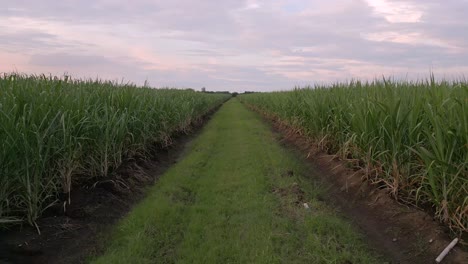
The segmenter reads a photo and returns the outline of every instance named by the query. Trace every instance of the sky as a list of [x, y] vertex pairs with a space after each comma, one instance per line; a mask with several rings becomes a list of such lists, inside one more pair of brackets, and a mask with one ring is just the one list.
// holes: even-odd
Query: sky
[[299, 86], [345, 81], [358, 78], [370, 80], [384, 76], [414, 80], [428, 77], [431, 71], [439, 78], [460, 78], [468, 73], [468, 0], [280, 0], [170, 0], [18, 0], [12, 1], [0, 0], [0, 59], [0, 72], [16, 72], [34, 74], [70, 75], [76, 78], [97, 78], [129, 82], [141, 85], [146, 81], [152, 87], [202, 88], [215, 91], [263, 91], [286, 90]]

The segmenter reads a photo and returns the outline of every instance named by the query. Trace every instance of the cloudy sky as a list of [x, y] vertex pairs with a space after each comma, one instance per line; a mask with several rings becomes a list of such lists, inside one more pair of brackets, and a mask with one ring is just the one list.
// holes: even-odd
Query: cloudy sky
[[130, 81], [141, 85], [147, 79], [151, 86], [191, 87], [199, 89], [240, 91], [249, 90], [261, 91], [290, 89], [297, 85], [343, 81], [353, 78], [371, 79], [382, 75], [414, 79], [426, 77], [432, 69], [438, 77], [455, 78], [468, 74], [468, 0], [285, 0], [132, 0], [16, 0], [3, 2], [0, 8], [0, 72], [49, 73], [57, 75], [68, 73], [76, 77], [98, 77], [106, 79]]

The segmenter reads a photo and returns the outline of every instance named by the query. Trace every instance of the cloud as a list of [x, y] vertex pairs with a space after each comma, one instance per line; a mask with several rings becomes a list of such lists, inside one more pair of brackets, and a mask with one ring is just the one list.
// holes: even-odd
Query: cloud
[[365, 0], [374, 10], [376, 14], [381, 15], [390, 23], [416, 23], [421, 22], [421, 19], [424, 13], [422, 9], [423, 9], [423, 5], [416, 5], [416, 3], [409, 1], [401, 1], [379, 0]]
[[419, 78], [433, 69], [442, 75], [463, 73], [468, 67], [468, 40], [464, 36], [468, 30], [468, 23], [465, 19], [468, 9], [468, 0], [428, 1], [404, 0], [341, 0], [319, 1], [291, 0], [237, 0], [199, 1], [179, 0], [169, 1], [137, 0], [130, 2], [121, 0], [45, 1], [16, 0], [0, 7], [0, 71], [49, 72], [60, 74], [66, 71], [74, 75], [117, 79], [124, 78], [140, 84], [147, 80], [153, 85], [200, 88], [204, 87], [215, 90], [275, 90], [292, 88], [296, 85], [318, 82], [329, 82], [354, 78], [372, 78], [383, 74]]
[[70, 54], [57, 53], [55, 54], [46, 54], [48, 55], [40, 54], [36, 54], [31, 56], [29, 61], [32, 65], [41, 66], [45, 66], [61, 68], [65, 69], [69, 67], [77, 68], [84, 67], [99, 67], [108, 66], [115, 63], [111, 60], [101, 56], [78, 55]]

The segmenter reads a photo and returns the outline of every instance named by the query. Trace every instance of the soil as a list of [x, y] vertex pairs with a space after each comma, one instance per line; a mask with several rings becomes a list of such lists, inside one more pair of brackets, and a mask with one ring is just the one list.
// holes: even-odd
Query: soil
[[305, 200], [304, 198], [305, 194], [305, 193], [296, 182], [290, 186], [281, 188], [275, 188], [271, 191], [278, 195], [282, 198], [286, 198], [290, 196], [294, 197], [293, 198], [293, 203], [296, 205], [302, 205]]
[[218, 108], [209, 113], [198, 122], [191, 125], [190, 134], [182, 133], [173, 136], [170, 146], [155, 146], [154, 150], [149, 159], [139, 158], [125, 161], [117, 170], [108, 176], [93, 180], [79, 186], [75, 186], [70, 194], [71, 204], [67, 204], [65, 213], [63, 207], [68, 199], [68, 195], [64, 195], [64, 202], [46, 210], [43, 215], [37, 222], [41, 235], [36, 228], [29, 226], [17, 226], [5, 231], [0, 231], [0, 264], [25, 263], [83, 263], [89, 260], [90, 256], [97, 255], [103, 251], [103, 247], [113, 225], [126, 215], [137, 202], [144, 198], [146, 191], [165, 171], [182, 157], [187, 146], [201, 130], [203, 123], [204, 125]]
[[[390, 190], [372, 184], [365, 180], [365, 172], [356, 168], [349, 161], [341, 160], [335, 156], [322, 152], [307, 138], [278, 120], [271, 116], [263, 116], [272, 124], [272, 128], [282, 145], [295, 152], [303, 158], [309, 161], [310, 177], [322, 183], [327, 189], [325, 197], [319, 197], [337, 207], [345, 218], [349, 219], [364, 235], [370, 247], [392, 263], [436, 263], [435, 259], [452, 240], [449, 230], [437, 222], [429, 213], [410, 205], [406, 205], [392, 198]], [[468, 253], [462, 239], [459, 243], [445, 258], [441, 263], [468, 263]]]

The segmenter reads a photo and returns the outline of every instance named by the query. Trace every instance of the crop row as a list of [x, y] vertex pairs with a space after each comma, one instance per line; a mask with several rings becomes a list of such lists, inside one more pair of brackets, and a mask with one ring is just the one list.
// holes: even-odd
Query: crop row
[[30, 76], [15, 74], [3, 74], [0, 79], [0, 224], [25, 221], [34, 224], [36, 220], [47, 207], [56, 202], [58, 195], [62, 193], [69, 194], [73, 186], [89, 179], [106, 175], [121, 164], [124, 159], [137, 156], [145, 157], [155, 144], [167, 144], [174, 133], [186, 132], [192, 123], [227, 99], [229, 95], [199, 93], [191, 90], [153, 89], [93, 80], [73, 80], [67, 77], [59, 78], [48, 76]]
[[344, 159], [359, 159], [362, 168], [369, 173], [365, 176], [374, 182], [388, 187], [396, 198], [424, 207], [432, 207], [437, 218], [457, 231], [466, 231], [468, 227], [468, 85], [467, 81], [437, 82], [432, 78], [426, 81], [412, 82], [402, 82], [386, 80], [364, 83], [357, 81], [326, 86], [308, 87], [287, 92], [260, 93], [239, 96], [243, 102], [266, 114], [271, 115], [291, 128], [302, 133], [323, 150], [339, 155]]

